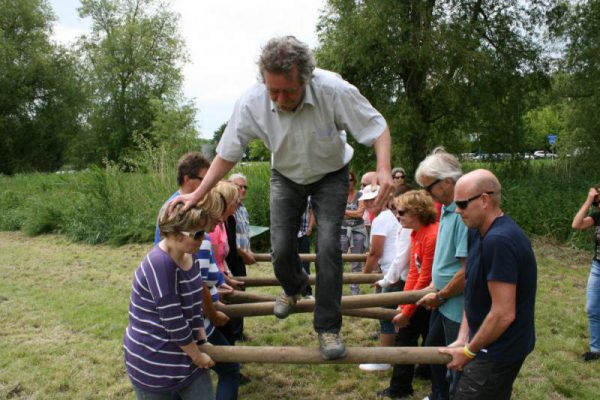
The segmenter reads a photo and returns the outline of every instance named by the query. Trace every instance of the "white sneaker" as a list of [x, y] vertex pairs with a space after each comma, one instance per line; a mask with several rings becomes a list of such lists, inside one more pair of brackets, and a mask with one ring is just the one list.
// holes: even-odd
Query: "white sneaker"
[[423, 400], [430, 400], [429, 396], [427, 396], [422, 399]]
[[364, 371], [374, 372], [381, 371], [385, 371], [391, 368], [391, 364], [361, 364], [360, 363], [359, 368]]

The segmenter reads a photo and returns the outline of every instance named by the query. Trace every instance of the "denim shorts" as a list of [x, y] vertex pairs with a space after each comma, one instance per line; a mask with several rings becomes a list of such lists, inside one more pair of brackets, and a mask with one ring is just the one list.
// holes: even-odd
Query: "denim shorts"
[[[383, 334], [395, 334], [395, 328], [394, 324], [390, 321], [384, 320], [380, 320], [380, 333]], [[386, 288], [382, 288], [382, 289], [381, 293], [385, 293], [398, 292], [402, 290], [402, 288], [398, 286], [393, 285]], [[397, 307], [391, 306], [389, 307], [385, 307], [387, 308], [394, 309]]]

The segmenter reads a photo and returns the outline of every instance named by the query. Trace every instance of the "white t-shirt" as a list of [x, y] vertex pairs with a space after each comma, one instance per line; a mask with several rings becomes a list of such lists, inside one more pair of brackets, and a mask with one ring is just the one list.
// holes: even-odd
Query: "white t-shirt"
[[406, 281], [408, 275], [410, 264], [410, 245], [411, 235], [413, 230], [408, 228], [403, 228], [400, 224], [396, 241], [395, 257], [389, 269], [384, 278], [378, 281], [378, 284], [382, 287], [387, 287], [398, 282], [399, 280]]
[[379, 260], [379, 264], [382, 271], [385, 275], [387, 273], [396, 255], [396, 241], [399, 228], [400, 225], [396, 218], [390, 210], [384, 210], [372, 221], [370, 236], [372, 241], [373, 236], [383, 236], [385, 239], [382, 255]]

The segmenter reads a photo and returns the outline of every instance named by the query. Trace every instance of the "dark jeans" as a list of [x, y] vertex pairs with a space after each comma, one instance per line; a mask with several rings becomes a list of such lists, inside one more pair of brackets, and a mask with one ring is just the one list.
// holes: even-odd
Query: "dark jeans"
[[[426, 310], [422, 307], [418, 307], [417, 310], [410, 320], [409, 325], [401, 329], [396, 333], [395, 340], [395, 346], [402, 347], [406, 347], [410, 346], [414, 347], [418, 346], [418, 340], [420, 336], [426, 337], [428, 329], [430, 312]], [[413, 364], [396, 364], [394, 366], [389, 388], [391, 393], [397, 396], [413, 395], [413, 389], [412, 385], [415, 368]]]
[[[218, 376], [218, 380], [216, 392], [216, 400], [237, 400], [240, 380], [240, 363], [216, 363], [211, 369], [216, 372]], [[214, 345], [225, 346], [229, 346], [230, 344], [222, 333], [216, 328], [208, 338], [208, 342]], [[173, 393], [171, 400], [182, 400], [178, 393]]]
[[[298, 253], [310, 253], [310, 236], [305, 235], [297, 238], [298, 243]], [[312, 289], [310, 285], [307, 285], [301, 294], [304, 296], [312, 295]], [[302, 262], [302, 267], [305, 272], [310, 276], [310, 262]]]
[[299, 295], [308, 283], [308, 275], [304, 272], [298, 253], [297, 234], [302, 214], [306, 210], [307, 198], [310, 194], [316, 220], [318, 233], [317, 240], [316, 272], [317, 276], [316, 291], [316, 301], [314, 315], [314, 329], [318, 332], [339, 332], [342, 320], [341, 312], [342, 279], [343, 267], [340, 244], [341, 226], [346, 205], [348, 182], [348, 166], [328, 174], [316, 182], [305, 185], [298, 184], [286, 178], [276, 170], [272, 170], [270, 203], [272, 260], [275, 274], [287, 295]]
[[522, 359], [509, 364], [501, 363], [497, 363], [487, 360], [475, 359], [466, 365], [458, 383], [457, 389], [454, 394], [453, 399], [460, 400], [509, 400], [511, 397], [513, 384], [525, 359]]
[[[428, 335], [425, 346], [443, 347], [448, 345], [456, 340], [461, 324], [447, 318], [436, 309], [431, 312]], [[450, 395], [454, 390], [461, 374], [454, 370], [448, 371], [445, 365], [431, 365], [431, 370], [432, 392], [430, 396], [430, 400], [450, 400]]]

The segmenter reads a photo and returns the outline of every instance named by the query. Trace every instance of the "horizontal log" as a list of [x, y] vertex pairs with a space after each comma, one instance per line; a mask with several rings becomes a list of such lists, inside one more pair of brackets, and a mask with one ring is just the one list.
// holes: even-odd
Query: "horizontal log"
[[[362, 308], [358, 309], [342, 310], [342, 315], [381, 320], [391, 320], [396, 314], [396, 310], [379, 307], [371, 307], [369, 308]], [[240, 291], [234, 291], [233, 293], [228, 295], [226, 299], [229, 303], [238, 304], [275, 301], [275, 295], [262, 294]]]
[[384, 308], [382, 307], [368, 307], [370, 308], [350, 309], [342, 309], [342, 315], [349, 316], [364, 318], [382, 320], [391, 321], [393, 317], [398, 313], [395, 309]]
[[[343, 253], [342, 256], [342, 260], [345, 262], [365, 262], [367, 257], [366, 253], [355, 254]], [[272, 262], [272, 255], [268, 253], [255, 253], [254, 257], [257, 262]], [[305, 262], [316, 262], [316, 254], [299, 254], [301, 260]]]
[[223, 301], [227, 304], [231, 303], [236, 304], [253, 303], [262, 302], [266, 302], [275, 301], [276, 296], [267, 294], [258, 293], [243, 291], [234, 290], [233, 292], [223, 297]]
[[288, 346], [277, 347], [273, 346], [201, 346], [200, 350], [208, 354], [215, 362], [262, 363], [293, 364], [349, 364], [372, 363], [407, 364], [446, 364], [452, 360], [449, 355], [438, 353], [437, 347], [348, 347], [346, 357], [336, 360], [323, 360], [318, 348], [314, 347]]
[[[431, 289], [422, 289], [424, 290], [374, 294], [343, 296], [341, 300], [342, 309], [357, 309], [370, 307], [393, 306], [401, 304], [413, 304], [426, 294], [434, 291]], [[271, 301], [269, 302], [263, 302], [244, 304], [234, 304], [228, 305], [218, 304], [218, 308], [230, 317], [242, 317], [272, 315], [275, 302]], [[298, 313], [313, 312], [316, 300], [310, 299], [300, 299], [297, 303], [294, 312]]]
[[[280, 283], [275, 276], [267, 277], [236, 276], [235, 276], [234, 279], [242, 281], [245, 283], [244, 287], [280, 286]], [[373, 283], [383, 278], [383, 274], [348, 273], [344, 273], [342, 278], [344, 284], [354, 283], [359, 284], [368, 284]], [[314, 285], [316, 282], [316, 275], [309, 275], [309, 284]]]

